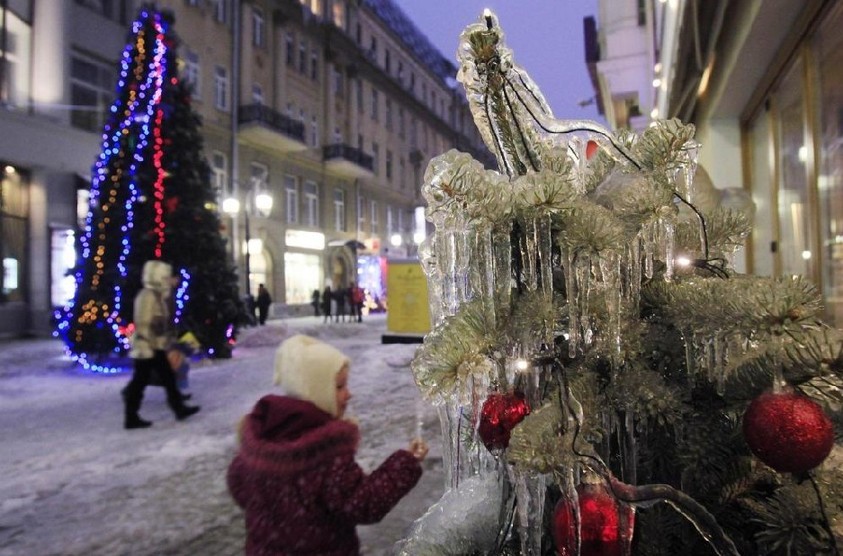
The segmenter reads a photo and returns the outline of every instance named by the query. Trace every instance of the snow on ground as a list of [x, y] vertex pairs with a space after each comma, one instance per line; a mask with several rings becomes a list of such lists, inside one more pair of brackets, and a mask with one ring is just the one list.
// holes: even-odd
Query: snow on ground
[[0, 453], [0, 556], [195, 554], [242, 554], [243, 516], [225, 490], [225, 472], [235, 450], [235, 425], [261, 395], [272, 392], [272, 365], [275, 348], [288, 335], [299, 332], [315, 336], [347, 353], [352, 360], [350, 413], [360, 420], [362, 439], [357, 461], [369, 471], [396, 449], [406, 447], [420, 420], [431, 449], [420, 484], [380, 524], [358, 528], [364, 555], [386, 555], [408, 526], [443, 494], [440, 433], [435, 408], [421, 401], [408, 367], [416, 344], [381, 344], [386, 318], [375, 314], [361, 323], [323, 323], [316, 316], [271, 322], [267, 326], [244, 330], [232, 359], [194, 362], [190, 375], [193, 403], [203, 406], [200, 413], [183, 422], [175, 421], [160, 387], [149, 386], [140, 414], [155, 423], [151, 429], [126, 431], [122, 428], [123, 410], [120, 393], [130, 374], [107, 376], [83, 372], [65, 356], [59, 340], [26, 340], [0, 343], [0, 429], [3, 438]]

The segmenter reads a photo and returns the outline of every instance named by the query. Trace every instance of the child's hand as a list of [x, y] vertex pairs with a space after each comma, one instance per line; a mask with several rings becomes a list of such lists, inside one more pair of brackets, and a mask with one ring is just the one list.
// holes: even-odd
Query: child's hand
[[411, 441], [410, 445], [409, 450], [414, 456], [417, 460], [422, 461], [426, 456], [428, 452], [429, 448], [427, 444], [420, 438], [416, 438]]

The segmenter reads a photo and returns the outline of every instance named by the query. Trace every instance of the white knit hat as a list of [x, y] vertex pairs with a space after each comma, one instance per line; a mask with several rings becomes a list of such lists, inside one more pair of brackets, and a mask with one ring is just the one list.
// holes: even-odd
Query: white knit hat
[[349, 358], [332, 346], [308, 336], [299, 334], [291, 337], [282, 342], [276, 351], [274, 367], [274, 383], [282, 387], [287, 394], [302, 399], [310, 401], [323, 410], [335, 416], [337, 415], [336, 398], [336, 376], [344, 365], [351, 363]]

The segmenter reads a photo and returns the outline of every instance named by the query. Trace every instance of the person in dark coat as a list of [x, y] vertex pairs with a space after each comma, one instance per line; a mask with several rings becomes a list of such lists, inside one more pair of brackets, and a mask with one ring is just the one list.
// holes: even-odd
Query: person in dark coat
[[320, 293], [318, 289], [315, 289], [312, 293], [311, 300], [311, 304], [314, 310], [314, 316], [320, 316]]
[[244, 509], [247, 533], [245, 552], [247, 556], [284, 555], [358, 556], [360, 547], [355, 525], [377, 523], [414, 487], [422, 473], [420, 462], [427, 455], [427, 446], [421, 439], [411, 442], [409, 449], [396, 451], [368, 476], [354, 460], [360, 437], [357, 425], [343, 418], [351, 394], [348, 389], [349, 358], [333, 347], [308, 336], [296, 335], [284, 341], [276, 352], [275, 381], [288, 394], [263, 396], [241, 423], [241, 445], [227, 472], [227, 486], [236, 503]]
[[352, 282], [349, 291], [349, 303], [350, 301], [352, 321], [356, 315], [357, 322], [362, 322], [362, 311], [365, 300], [365, 293], [363, 289], [359, 287], [356, 283]]
[[347, 293], [344, 288], [339, 288], [333, 291], [336, 308], [335, 322], [339, 322], [341, 317], [343, 323], [345, 321], [345, 315], [346, 317], [345, 309]]
[[166, 353], [176, 345], [175, 327], [170, 306], [171, 291], [175, 284], [171, 265], [159, 260], [150, 260], [145, 263], [142, 270], [142, 280], [143, 286], [134, 299], [134, 323], [135, 329], [131, 337], [131, 349], [128, 355], [134, 360], [134, 370], [131, 380], [122, 391], [125, 406], [124, 428], [129, 429], [149, 428], [152, 423], [141, 418], [139, 412], [146, 388], [153, 379], [153, 374], [161, 382], [166, 391], [167, 402], [178, 420], [182, 420], [200, 411], [199, 406], [186, 406], [176, 383], [176, 376]]
[[323, 291], [322, 296], [322, 311], [324, 315], [324, 319], [323, 322], [330, 322], [331, 316], [331, 309], [332, 301], [333, 297], [331, 287], [326, 285]]
[[259, 284], [258, 293], [256, 301], [256, 305], [258, 309], [258, 319], [260, 325], [265, 325], [267, 318], [269, 308], [272, 302], [272, 299], [264, 284]]

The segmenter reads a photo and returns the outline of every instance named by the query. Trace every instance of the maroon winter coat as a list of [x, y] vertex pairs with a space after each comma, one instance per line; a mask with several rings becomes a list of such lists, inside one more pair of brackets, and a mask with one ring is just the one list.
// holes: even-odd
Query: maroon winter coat
[[359, 542], [355, 529], [356, 524], [367, 524], [379, 522], [417, 482], [421, 474], [420, 464], [409, 451], [397, 450], [377, 469], [367, 476], [354, 460], [359, 434], [356, 425], [333, 417], [310, 402], [285, 396], [267, 395], [260, 399], [251, 413], [244, 420], [240, 450], [229, 467], [227, 477], [229, 491], [235, 500], [245, 511], [247, 533], [246, 554], [250, 556], [268, 555], [289, 556], [302, 554], [328, 556], [355, 556], [359, 554]]

